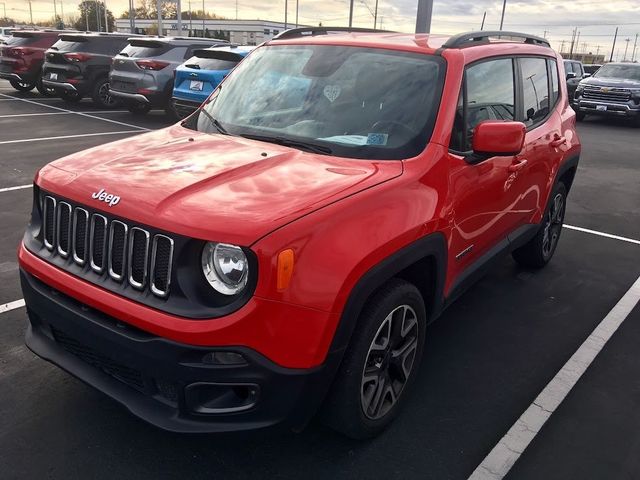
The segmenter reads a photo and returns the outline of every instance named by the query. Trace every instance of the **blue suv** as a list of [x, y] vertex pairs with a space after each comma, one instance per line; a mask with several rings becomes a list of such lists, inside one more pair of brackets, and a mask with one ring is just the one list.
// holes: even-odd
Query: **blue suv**
[[208, 97], [229, 72], [255, 47], [251, 46], [233, 46], [213, 47], [194, 51], [194, 56], [185, 62], [176, 69], [172, 102], [176, 113], [181, 118], [185, 118], [195, 111]]

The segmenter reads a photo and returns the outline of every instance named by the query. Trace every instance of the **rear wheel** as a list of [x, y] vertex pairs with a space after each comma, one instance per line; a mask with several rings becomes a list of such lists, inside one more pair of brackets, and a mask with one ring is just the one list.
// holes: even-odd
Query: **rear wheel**
[[110, 95], [109, 90], [109, 83], [107, 78], [97, 79], [92, 92], [92, 100], [95, 105], [100, 108], [109, 109], [117, 107], [120, 103], [119, 101]]
[[520, 264], [527, 267], [536, 268], [544, 267], [551, 259], [554, 253], [558, 243], [562, 229], [565, 211], [567, 190], [565, 186], [562, 182], [558, 182], [553, 191], [542, 223], [535, 237], [531, 239], [528, 243], [517, 249], [512, 254], [513, 258]]
[[352, 438], [368, 438], [376, 435], [386, 428], [398, 413], [407, 396], [407, 392], [414, 382], [423, 351], [426, 323], [426, 313], [422, 296], [416, 287], [405, 281], [394, 278], [370, 298], [363, 311], [329, 395], [322, 408], [321, 417], [326, 424]]
[[143, 103], [137, 102], [136, 103], [132, 103], [127, 105], [127, 109], [132, 113], [135, 115], [146, 115], [151, 109], [151, 105], [147, 103]]
[[62, 100], [66, 102], [67, 103], [77, 103], [81, 101], [82, 100], [82, 96], [77, 92], [64, 90], [58, 94]]
[[10, 80], [10, 83], [12, 87], [18, 91], [23, 92], [27, 92], [32, 90], [37, 86], [34, 84], [20, 81], [16, 80]]

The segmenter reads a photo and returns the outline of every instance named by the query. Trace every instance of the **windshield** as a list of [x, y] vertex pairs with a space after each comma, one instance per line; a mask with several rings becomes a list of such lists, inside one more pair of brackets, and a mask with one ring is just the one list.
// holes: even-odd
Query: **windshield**
[[293, 46], [268, 46], [257, 49], [231, 73], [226, 81], [216, 90], [198, 113], [188, 119], [185, 126], [207, 133], [225, 133], [250, 137], [303, 149], [307, 146], [314, 151], [353, 158], [398, 159], [417, 155], [425, 146], [430, 137], [439, 103], [444, 75], [444, 61], [439, 57], [388, 50], [338, 46], [297, 45]]
[[601, 78], [613, 78], [628, 79], [640, 81], [640, 66], [632, 64], [622, 64], [624, 65], [617, 64], [615, 65], [610, 64], [602, 66], [593, 76]]

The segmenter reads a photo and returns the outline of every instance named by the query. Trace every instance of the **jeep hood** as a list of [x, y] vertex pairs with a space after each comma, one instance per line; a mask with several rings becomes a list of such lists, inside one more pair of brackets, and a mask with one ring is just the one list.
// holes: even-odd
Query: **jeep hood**
[[[189, 237], [227, 242], [247, 246], [279, 227], [333, 202], [401, 175], [402, 160], [374, 161], [339, 158], [309, 153], [286, 147], [232, 136], [203, 134], [175, 125], [170, 127], [101, 146], [67, 156], [44, 167], [37, 176], [36, 183], [44, 190], [110, 214]], [[120, 201], [112, 206], [91, 195], [101, 190], [120, 197]]]

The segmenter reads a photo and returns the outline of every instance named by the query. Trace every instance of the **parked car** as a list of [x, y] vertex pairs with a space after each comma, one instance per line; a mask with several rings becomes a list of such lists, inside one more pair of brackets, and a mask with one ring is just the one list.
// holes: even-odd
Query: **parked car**
[[179, 66], [176, 70], [172, 102], [175, 110], [179, 118], [185, 118], [196, 110], [208, 97], [218, 85], [229, 73], [255, 46], [242, 46], [233, 45], [224, 47], [217, 47], [194, 51], [194, 56]]
[[11, 36], [3, 40], [0, 44], [0, 78], [8, 80], [14, 89], [24, 92], [37, 88], [42, 95], [52, 95], [53, 91], [45, 87], [41, 81], [42, 68], [45, 56], [45, 51], [57, 41], [60, 31], [54, 30], [14, 30]]
[[576, 89], [581, 80], [588, 77], [590, 75], [585, 72], [583, 64], [579, 61], [573, 60], [564, 60], [564, 64], [566, 76], [566, 80], [569, 98], [573, 98]]
[[[181, 123], [68, 156], [44, 167], [35, 177], [32, 216], [18, 253], [22, 286], [30, 322], [25, 341], [31, 350], [115, 399], [141, 418], [164, 429], [180, 432], [215, 432], [265, 428], [279, 423], [300, 430], [318, 410], [324, 422], [352, 437], [363, 438], [380, 433], [400, 411], [418, 374], [427, 326], [495, 261], [508, 253], [528, 268], [543, 268], [552, 258], [561, 234], [567, 197], [576, 172], [581, 147], [567, 95], [562, 60], [543, 38], [511, 32], [474, 32], [448, 37], [390, 33], [360, 29], [318, 27], [289, 30], [254, 50], [221, 84], [198, 111]], [[496, 105], [504, 121], [468, 117], [477, 104]]]
[[133, 113], [144, 114], [154, 107], [161, 107], [167, 109], [169, 114], [174, 115], [171, 104], [171, 99], [174, 83], [174, 72], [177, 66], [192, 56], [195, 49], [200, 49], [215, 45], [225, 45], [229, 43], [223, 40], [188, 37], [155, 37], [157, 38], [131, 39], [129, 43], [114, 59], [113, 66], [110, 73], [110, 81], [111, 95], [123, 101]]
[[577, 113], [577, 119], [581, 121], [588, 115], [627, 117], [640, 127], [640, 64], [630, 63], [606, 63], [592, 77], [582, 80], [576, 89], [573, 106]]
[[114, 33], [65, 33], [59, 35], [59, 39], [46, 53], [42, 80], [43, 84], [55, 90], [56, 94], [66, 101], [72, 103], [80, 101], [84, 96], [90, 96], [95, 105], [102, 108], [111, 108], [117, 105], [117, 101], [109, 95], [109, 72], [113, 57], [127, 45], [130, 34], [125, 35]]
[[586, 65], [583, 65], [583, 67], [584, 71], [587, 76], [591, 76], [597, 72], [601, 67], [603, 65], [597, 64], [590, 64]]
[[14, 30], [18, 30], [14, 27], [0, 27], [0, 41], [2, 41], [8, 39], [11, 35]]

